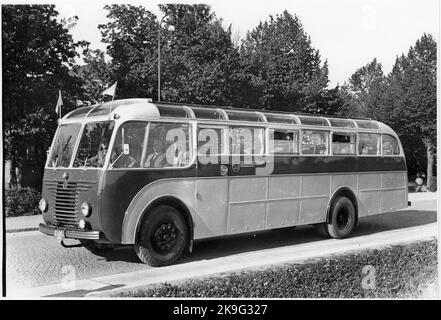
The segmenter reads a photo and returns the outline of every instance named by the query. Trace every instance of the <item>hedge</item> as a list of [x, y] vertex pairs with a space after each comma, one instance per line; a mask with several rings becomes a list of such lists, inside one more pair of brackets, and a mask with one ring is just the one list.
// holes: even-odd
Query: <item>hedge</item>
[[[374, 249], [340, 256], [334, 256], [311, 260], [304, 263], [294, 264], [286, 264], [259, 270], [245, 271], [199, 279], [193, 279], [175, 283], [164, 283], [158, 286], [130, 290], [114, 295], [118, 297], [190, 297], [203, 298], [207, 297], [222, 298], [369, 298], [432, 298], [429, 288], [433, 288], [436, 294], [437, 272], [437, 240], [431, 240], [404, 245], [393, 246], [378, 250]], [[363, 282], [367, 274], [363, 270], [369, 271], [376, 281], [371, 282], [372, 287], [363, 287]]]
[[9, 189], [5, 190], [5, 204], [4, 208], [6, 217], [10, 217], [28, 215], [32, 215], [39, 214], [38, 204], [41, 197], [41, 193], [37, 190], [32, 188], [22, 188], [20, 189]]

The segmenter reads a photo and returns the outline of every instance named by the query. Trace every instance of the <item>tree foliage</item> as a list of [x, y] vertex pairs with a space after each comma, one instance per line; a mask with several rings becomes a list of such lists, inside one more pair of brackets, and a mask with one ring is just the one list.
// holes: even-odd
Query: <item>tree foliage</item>
[[[121, 5], [105, 6], [109, 12], [107, 17], [112, 21], [104, 25], [99, 26], [102, 32], [103, 41], [108, 43], [107, 52], [111, 56], [110, 73], [114, 80], [118, 80], [118, 97], [150, 97], [156, 99], [157, 95], [158, 66], [158, 40], [161, 47], [161, 99], [174, 102], [220, 104], [229, 104], [232, 98], [235, 82], [234, 75], [237, 68], [238, 54], [231, 41], [231, 30], [224, 30], [219, 19], [210, 11], [210, 7], [205, 5], [159, 5], [163, 15], [160, 20], [153, 14], [141, 6]], [[169, 26], [173, 26], [174, 31], [169, 31]]]
[[411, 172], [422, 171], [427, 164], [428, 177], [432, 175], [434, 155], [436, 151], [436, 43], [431, 35], [424, 34], [409, 50], [407, 54], [398, 56], [392, 70], [386, 77], [383, 73], [381, 64], [375, 59], [365, 66], [358, 69], [343, 86], [340, 93], [343, 104], [339, 112], [343, 115], [368, 117], [381, 121], [390, 126], [397, 132], [404, 146], [408, 165]]
[[241, 59], [243, 71], [243, 76], [247, 81], [247, 85], [242, 95], [244, 99], [243, 104], [261, 107], [267, 109], [314, 112], [312, 105], [326, 88], [328, 81], [328, 71], [327, 60], [321, 66], [320, 52], [312, 47], [310, 38], [305, 32], [298, 17], [285, 11], [280, 15], [270, 16], [268, 21], [262, 22], [254, 29], [248, 33], [241, 47]]
[[[393, 70], [388, 75], [384, 74], [380, 63], [375, 59], [357, 70], [342, 87], [328, 88], [328, 65], [326, 60], [322, 62], [320, 52], [314, 48], [298, 17], [285, 11], [258, 24], [240, 44], [232, 40], [231, 27], [225, 28], [208, 5], [160, 5], [160, 18], [140, 5], [106, 5], [108, 22], [99, 26], [103, 42], [107, 43], [106, 52], [91, 49], [85, 41], [74, 43], [69, 31], [79, 18], [73, 17], [58, 21], [58, 14], [53, 5], [7, 5], [2, 7], [3, 49], [3, 111], [5, 127], [5, 158], [19, 163], [25, 158], [30, 145], [35, 145], [39, 161], [44, 162], [45, 153], [56, 126], [56, 115], [54, 111], [58, 90], [62, 90], [64, 114], [75, 107], [79, 101], [98, 102], [100, 92], [118, 80], [116, 98], [150, 97], [156, 100], [158, 92], [158, 40], [161, 48], [161, 99], [174, 102], [221, 105], [324, 114], [370, 117], [390, 125], [399, 135], [404, 145], [410, 170], [419, 170], [427, 163], [427, 170], [430, 175], [436, 152], [436, 44], [432, 36], [424, 34], [407, 53], [397, 57]], [[84, 66], [74, 65], [80, 47], [83, 51]]]
[[35, 146], [35, 157], [41, 161], [45, 158], [46, 150], [55, 129], [57, 116], [54, 111], [58, 95], [58, 90], [62, 90], [64, 103], [63, 112], [74, 108], [76, 98], [80, 93], [80, 81], [71, 74], [69, 69], [73, 66], [77, 54], [76, 49], [83, 43], [74, 43], [72, 37], [62, 23], [57, 21], [58, 14], [53, 5], [4, 5], [2, 9], [2, 34], [3, 104], [3, 116], [5, 127], [5, 158], [20, 163], [26, 156], [30, 147]]
[[[409, 50], [406, 56], [404, 54], [397, 58], [393, 69], [388, 78], [389, 86], [388, 104], [391, 110], [389, 118], [386, 120], [409, 145], [408, 152], [412, 152], [412, 156], [413, 162], [417, 162], [418, 168], [414, 169], [422, 170], [421, 163], [427, 162], [427, 174], [430, 185], [436, 149], [436, 43], [431, 35], [424, 34]], [[422, 147], [424, 147], [426, 154], [423, 153]]]
[[162, 54], [164, 58], [163, 68], [164, 72], [164, 79], [162, 93], [165, 100], [179, 102], [225, 105], [232, 104], [233, 97], [238, 83], [237, 73], [239, 68], [239, 55], [231, 40], [231, 28], [223, 29], [222, 20], [218, 20], [208, 5], [160, 5], [160, 9], [167, 17], [165, 27], [174, 26], [174, 32], [165, 32], [165, 41]]
[[108, 85], [112, 83], [113, 80], [110, 71], [110, 63], [106, 62], [105, 57], [105, 53], [99, 49], [93, 50], [89, 48], [85, 48], [83, 55], [84, 65], [78, 66], [74, 66], [73, 69], [76, 75], [82, 79], [82, 100], [77, 101], [77, 105], [84, 105], [97, 103], [101, 101], [100, 92], [106, 89]]
[[[156, 77], [157, 47], [157, 24], [155, 15], [141, 6], [125, 5], [107, 5], [104, 7], [108, 12], [107, 17], [110, 21], [106, 24], [98, 25], [102, 35], [102, 41], [107, 44], [107, 53], [111, 59], [106, 76], [102, 76], [98, 79], [105, 83], [110, 86], [114, 81], [118, 81], [118, 88], [116, 92], [118, 98], [141, 97], [152, 97], [155, 95], [157, 76]], [[111, 82], [107, 83], [110, 78]]]
[[346, 98], [342, 110], [347, 116], [377, 118], [375, 119], [384, 118], [383, 102], [385, 97], [386, 79], [383, 73], [381, 64], [374, 58], [370, 63], [356, 70], [347, 83], [343, 86], [342, 91]]

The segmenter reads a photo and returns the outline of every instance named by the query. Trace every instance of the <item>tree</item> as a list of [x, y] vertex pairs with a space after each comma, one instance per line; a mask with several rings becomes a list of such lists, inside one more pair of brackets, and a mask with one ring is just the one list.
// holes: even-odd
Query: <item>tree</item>
[[215, 14], [211, 12], [210, 6], [204, 5], [160, 5], [160, 9], [167, 15], [165, 26], [174, 26], [175, 32], [164, 32], [163, 58], [164, 79], [162, 93], [164, 99], [169, 101], [206, 104], [227, 105], [232, 104], [238, 85], [237, 72], [239, 68], [239, 55], [231, 39], [231, 28], [223, 29], [221, 20], [216, 18]]
[[342, 90], [342, 96], [344, 103], [341, 112], [342, 113], [347, 116], [358, 117], [367, 117], [382, 121], [388, 118], [387, 114], [388, 110], [384, 107], [385, 92], [387, 86], [386, 79], [383, 73], [381, 64], [374, 58], [370, 63], [356, 70], [356, 71], [350, 78], [348, 82], [343, 85]]
[[334, 88], [326, 89], [321, 90], [311, 97], [311, 102], [304, 108], [305, 112], [325, 115], [341, 115], [345, 100], [342, 97], [341, 89], [338, 85]]
[[82, 79], [82, 100], [78, 101], [78, 105], [88, 104], [92, 104], [100, 102], [100, 98], [99, 93], [103, 91], [113, 80], [110, 71], [110, 63], [105, 61], [105, 53], [100, 50], [93, 50], [86, 48], [83, 59], [86, 64], [79, 66], [74, 66], [73, 71], [74, 69], [76, 75]]
[[104, 7], [108, 12], [107, 17], [110, 21], [106, 24], [99, 25], [98, 27], [101, 31], [102, 37], [102, 41], [107, 44], [107, 53], [111, 58], [106, 76], [102, 80], [108, 80], [112, 79], [108, 84], [118, 81], [118, 87], [116, 93], [118, 98], [141, 97], [152, 97], [156, 96], [156, 89], [157, 73], [156, 69], [157, 57], [157, 24], [155, 15], [141, 6], [125, 5], [107, 5]]
[[270, 16], [268, 21], [262, 22], [254, 29], [247, 33], [246, 38], [243, 42], [240, 50], [242, 67], [246, 85], [242, 89], [241, 96], [245, 98], [240, 104], [256, 106], [260, 108], [306, 112], [315, 112], [312, 107], [317, 99], [327, 87], [328, 79], [328, 68], [326, 60], [322, 66], [319, 51], [312, 47], [310, 38], [305, 32], [298, 17], [285, 11], [280, 15]]
[[424, 34], [408, 52], [407, 55], [402, 55], [397, 58], [393, 69], [389, 77], [390, 93], [392, 110], [390, 122], [394, 129], [402, 136], [407, 138], [411, 137], [414, 141], [413, 145], [424, 146], [426, 152], [427, 168], [427, 179], [429, 189], [434, 184], [433, 173], [436, 149], [436, 43], [431, 35]]
[[[118, 88], [117, 93], [119, 97], [137, 97], [144, 96], [157, 98], [158, 30], [161, 47], [161, 92], [162, 100], [177, 102], [217, 104], [230, 104], [235, 88], [235, 72], [238, 66], [238, 54], [231, 41], [231, 29], [224, 30], [220, 22], [210, 10], [210, 6], [202, 5], [160, 5], [160, 9], [164, 14], [163, 24], [160, 25], [156, 16], [142, 7], [137, 7], [129, 5], [114, 5], [104, 7], [110, 12], [107, 16], [112, 21], [99, 27], [102, 32], [103, 41], [108, 43], [107, 52], [112, 59], [109, 66], [111, 79], [118, 80]], [[169, 31], [169, 26], [173, 26], [174, 32]]]
[[398, 57], [392, 70], [389, 75], [384, 76], [380, 63], [375, 59], [364, 67], [358, 69], [345, 84], [340, 92], [341, 98], [344, 102], [340, 113], [349, 116], [360, 116], [369, 117], [383, 122], [393, 128], [399, 136], [404, 146], [409, 172], [421, 171], [422, 166], [427, 165], [428, 188], [434, 183], [433, 172], [436, 150], [436, 43], [431, 35], [424, 34], [408, 52]]
[[[53, 5], [3, 5], [2, 10], [2, 46], [3, 94], [3, 111], [3, 116], [5, 128], [5, 159], [13, 162], [13, 167], [20, 168], [24, 160], [32, 156], [36, 162], [42, 165], [46, 156], [46, 151], [56, 127], [57, 116], [54, 111], [59, 89], [63, 94], [63, 111], [66, 112], [75, 107], [76, 98], [80, 95], [80, 80], [72, 75], [69, 69], [74, 65], [74, 59], [77, 55], [76, 49], [85, 43], [74, 43], [71, 36], [63, 23], [56, 20], [58, 14]], [[64, 22], [70, 25], [78, 18], [74, 18]]]

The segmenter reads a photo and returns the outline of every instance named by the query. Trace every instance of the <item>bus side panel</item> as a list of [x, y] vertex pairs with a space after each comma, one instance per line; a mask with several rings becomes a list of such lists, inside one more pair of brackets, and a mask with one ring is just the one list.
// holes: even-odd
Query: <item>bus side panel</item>
[[302, 186], [300, 209], [300, 219], [299, 224], [310, 224], [324, 222], [326, 218], [326, 209], [328, 204], [330, 193], [330, 187], [331, 175], [311, 175], [307, 176], [302, 176]]
[[300, 220], [300, 206], [301, 178], [300, 176], [269, 176], [269, 182], [268, 199], [265, 223], [266, 229], [298, 225]]
[[194, 201], [195, 198], [196, 178], [189, 178], [179, 179], [175, 179], [170, 179], [158, 180], [148, 185], [139, 191], [128, 207], [124, 216], [122, 227], [122, 243], [127, 244], [131, 244], [135, 243], [136, 237], [136, 233], [143, 217], [143, 215], [150, 204], [163, 197], [168, 197], [170, 196], [179, 200], [183, 203], [190, 212], [194, 221], [195, 212]]
[[397, 210], [402, 209], [407, 207], [407, 173], [382, 173], [382, 184], [381, 207], [381, 212], [388, 212]]
[[371, 173], [367, 174], [359, 174], [359, 190], [358, 195], [359, 201], [358, 205], [359, 209], [359, 217], [367, 216], [376, 214], [380, 213], [381, 184], [381, 173]]
[[[128, 215], [132, 216], [132, 212], [127, 213], [130, 206], [141, 205], [137, 200], [141, 193], [146, 191], [149, 185], [162, 181], [169, 181], [173, 179], [180, 181], [184, 179], [194, 181], [194, 166], [180, 170], [172, 170], [168, 169], [160, 170], [107, 170], [104, 176], [101, 196], [100, 197], [100, 212], [103, 229], [107, 239], [116, 243], [120, 243], [122, 238], [123, 223], [126, 222]], [[171, 186], [168, 192], [160, 189], [165, 195], [175, 191], [174, 186]], [[178, 183], [178, 186], [185, 189], [185, 185]], [[135, 212], [134, 215], [142, 215], [143, 212]], [[194, 203], [194, 188], [192, 198]]]
[[230, 177], [228, 219], [227, 234], [231, 234], [243, 232], [255, 231], [264, 229], [266, 210], [265, 200], [267, 199], [267, 177]]
[[228, 179], [223, 177], [217, 178], [197, 178], [196, 185], [197, 190], [195, 204], [196, 207], [194, 219], [195, 224], [194, 237], [196, 239], [225, 235], [227, 227], [227, 216]]

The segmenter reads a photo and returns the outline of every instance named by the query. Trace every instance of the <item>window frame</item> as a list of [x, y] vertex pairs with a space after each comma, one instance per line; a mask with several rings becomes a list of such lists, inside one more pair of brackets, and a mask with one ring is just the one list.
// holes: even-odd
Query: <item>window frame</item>
[[[223, 140], [224, 141], [230, 141], [228, 140], [229, 126], [227, 125], [221, 125], [215, 124], [211, 125], [206, 123], [197, 123], [196, 128], [196, 154], [198, 158], [200, 156], [199, 149], [199, 130], [202, 129], [215, 129], [213, 130], [220, 129], [222, 134], [221, 140], [222, 138]], [[222, 154], [210, 155], [213, 156], [228, 156], [229, 154], [229, 147], [228, 149], [229, 144], [228, 143], [224, 143], [223, 147]]]
[[[114, 132], [118, 125], [116, 121], [112, 120], [110, 120], [106, 117], [98, 117], [96, 118], [91, 118], [94, 120], [88, 121], [85, 120], [81, 122], [81, 127], [79, 137], [76, 142], [74, 151], [75, 153], [75, 157], [72, 157], [71, 161], [68, 168], [70, 169], [81, 170], [103, 170], [107, 169], [108, 163], [108, 157], [110, 157], [109, 152], [106, 155], [104, 163], [102, 167], [86, 167], [82, 166], [78, 167], [74, 167], [73, 164], [75, 160], [81, 141], [81, 138], [83, 134], [83, 132], [86, 126], [91, 123], [106, 122], [106, 121], [110, 122], [114, 122], [114, 127], [109, 142], [109, 149], [113, 142]], [[63, 123], [67, 123], [69, 122], [65, 122]], [[84, 118], [87, 119], [87, 117]]]
[[[128, 120], [126, 121], [121, 123], [118, 127], [115, 134], [112, 136], [112, 140], [111, 151], [106, 154], [107, 168], [111, 170], [118, 169], [125, 169], [123, 170], [132, 169], [144, 169], [144, 167], [135, 168], [122, 167], [118, 168], [112, 167], [111, 166], [110, 158], [114, 148], [114, 144], [118, 138], [117, 136], [119, 132], [119, 131], [122, 127], [123, 126], [129, 123], [145, 123], [145, 128], [146, 132], [144, 134], [143, 148], [146, 147], [147, 140], [149, 135], [150, 123], [152, 121], [144, 120]], [[146, 153], [142, 152], [140, 161], [142, 162], [144, 158], [145, 154]]]
[[[227, 144], [226, 142], [227, 154], [229, 156], [251, 156], [255, 157], [256, 156], [261, 157], [267, 155], [268, 146], [267, 143], [268, 127], [261, 126], [257, 126], [246, 124], [242, 124], [238, 123], [238, 124], [233, 123], [228, 125], [227, 124], [228, 129], [227, 134]], [[259, 154], [254, 153], [246, 154], [234, 153], [230, 152], [230, 137], [231, 139], [230, 130], [235, 127], [243, 128], [256, 129], [263, 130], [262, 143], [263, 149], [261, 153]], [[253, 140], [254, 138], [254, 131], [253, 133]]]
[[[319, 129], [315, 127], [303, 127], [300, 129], [300, 133], [299, 142], [300, 152], [299, 156], [315, 157], [319, 156], [320, 157], [327, 157], [332, 156], [330, 145], [330, 137], [332, 133], [332, 130], [328, 130], [330, 129], [326, 127], [318, 127], [321, 129]], [[318, 131], [328, 133], [327, 146], [327, 153], [325, 154], [304, 154], [302, 148], [303, 135], [303, 131]]]
[[[264, 154], [266, 155], [271, 156], [300, 156], [301, 154], [301, 129], [297, 128], [289, 127], [277, 127], [273, 126], [267, 128], [267, 138], [265, 142], [266, 144], [265, 150], [267, 150], [268, 151]], [[270, 130], [275, 131], [282, 131], [296, 133], [298, 137], [297, 142], [298, 153], [274, 153], [272, 149], [271, 151], [270, 144], [270, 140], [271, 142], [270, 135], [271, 137]]]
[[[357, 132], [357, 156], [366, 157], [381, 157], [382, 155], [382, 133], [380, 132], [372, 132], [364, 131], [361, 131]], [[379, 136], [377, 150], [378, 150], [377, 154], [359, 154], [360, 148], [359, 150], [360, 135], [362, 134], [374, 134]]]
[[[110, 166], [109, 158], [106, 158], [107, 164], [106, 169], [111, 170], [123, 171], [130, 170], [152, 171], [169, 170], [180, 170], [187, 169], [194, 165], [196, 152], [194, 150], [194, 138], [196, 127], [196, 123], [193, 121], [187, 121], [179, 119], [174, 120], [166, 119], [139, 120], [130, 119], [119, 124], [115, 132], [118, 132], [121, 126], [130, 122], [146, 122], [147, 134], [145, 134], [144, 139], [148, 139], [150, 135], [150, 131], [151, 123], [183, 124], [188, 124], [189, 149], [190, 155], [189, 159], [189, 163], [185, 166], [177, 167], [163, 167], [159, 168], [145, 167], [123, 168], [115, 168]], [[111, 145], [113, 151], [114, 143], [116, 138], [116, 134], [112, 134]], [[141, 162], [146, 155], [146, 148], [141, 157]], [[111, 152], [105, 156], [110, 158]], [[144, 140], [144, 143], [148, 142], [148, 140]], [[144, 146], [147, 147], [147, 145]]]
[[[387, 133], [382, 133], [381, 136], [381, 156], [386, 157], [392, 157], [403, 156], [402, 152], [402, 148], [397, 137], [391, 134]], [[383, 153], [383, 146], [384, 136], [388, 136], [393, 138], [398, 147], [398, 154], [394, 154], [386, 155]]]
[[[330, 155], [335, 156], [348, 156], [353, 157], [358, 155], [358, 132], [356, 131], [344, 131], [336, 130], [331, 132], [331, 138], [329, 142], [331, 147], [330, 150]], [[334, 134], [347, 135], [355, 136], [354, 149], [354, 153], [342, 154], [334, 153], [333, 148], [333, 138]]]
[[[52, 141], [48, 152], [47, 155], [44, 167], [45, 171], [47, 169], [57, 170], [55, 169], [72, 169], [70, 168], [77, 169], [72, 167], [73, 163], [74, 156], [73, 158], [74, 153], [76, 156], [77, 144], [78, 144], [82, 134], [84, 124], [82, 123], [84, 122], [74, 121], [70, 121], [68, 122], [64, 122], [59, 124], [52, 139]], [[55, 139], [59, 133], [60, 127], [64, 125], [68, 125], [70, 124], [78, 124], [79, 126], [78, 136], [73, 146], [71, 158], [67, 167], [48, 166], [53, 149], [55, 145], [56, 139]]]

